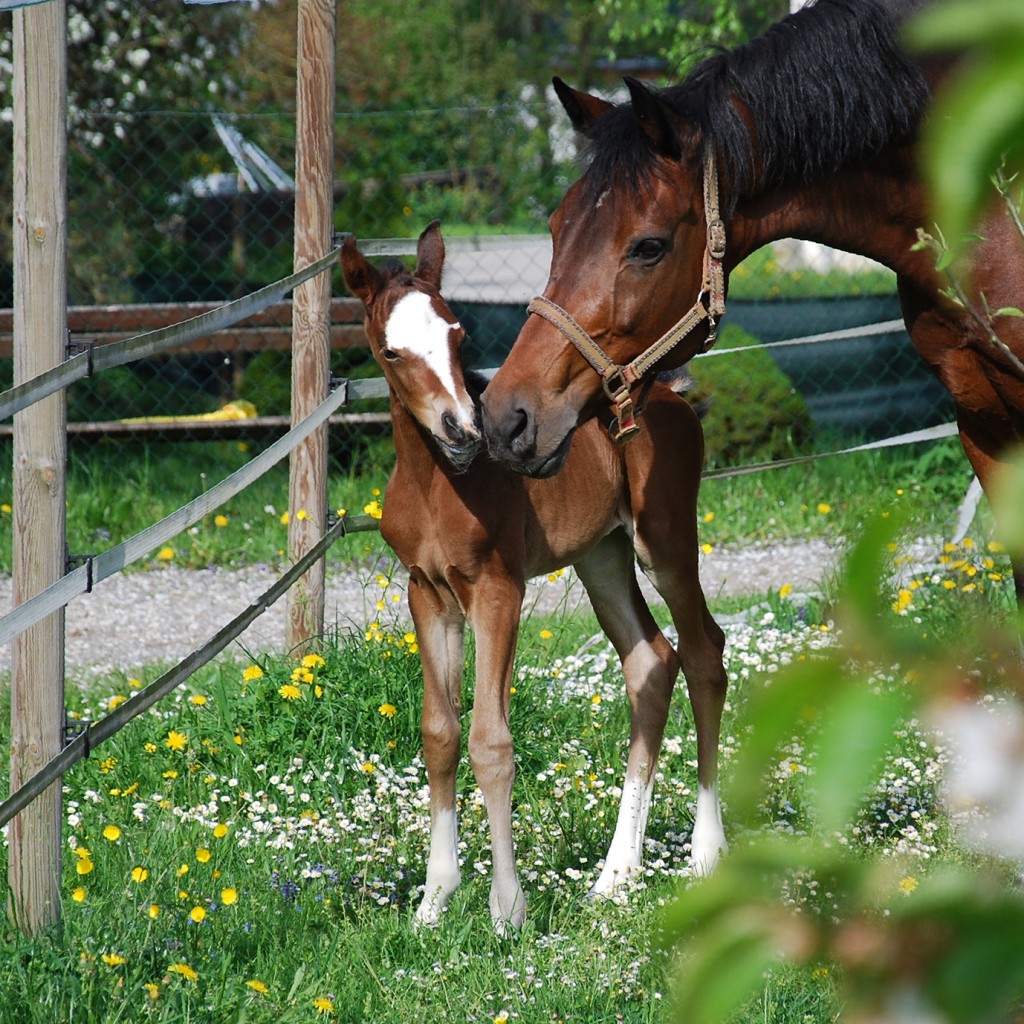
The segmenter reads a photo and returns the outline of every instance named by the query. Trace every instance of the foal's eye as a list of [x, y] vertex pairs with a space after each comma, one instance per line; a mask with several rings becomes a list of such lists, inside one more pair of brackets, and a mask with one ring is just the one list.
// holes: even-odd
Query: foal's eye
[[665, 254], [667, 250], [667, 244], [664, 240], [657, 238], [645, 238], [634, 243], [629, 252], [629, 260], [652, 265], [658, 262]]
[[400, 357], [399, 353], [392, 349], [385, 347], [381, 349], [381, 355], [387, 362], [396, 362]]

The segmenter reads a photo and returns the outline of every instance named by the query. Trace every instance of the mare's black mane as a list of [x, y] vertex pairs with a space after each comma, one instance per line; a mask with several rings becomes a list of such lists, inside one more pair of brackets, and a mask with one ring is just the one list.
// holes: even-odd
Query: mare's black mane
[[[820, 0], [774, 24], [761, 36], [740, 47], [705, 58], [680, 84], [658, 92], [680, 120], [681, 143], [697, 131], [701, 147], [713, 146], [730, 187], [729, 203], [785, 181], [814, 181], [843, 166], [865, 160], [892, 143], [913, 139], [929, 95], [923, 75], [898, 43], [899, 21], [922, 0]], [[655, 158], [655, 149], [626, 102], [597, 119], [589, 135], [587, 180], [595, 195], [622, 181], [635, 189], [642, 185]], [[751, 112], [755, 139], [733, 103], [734, 96]]]

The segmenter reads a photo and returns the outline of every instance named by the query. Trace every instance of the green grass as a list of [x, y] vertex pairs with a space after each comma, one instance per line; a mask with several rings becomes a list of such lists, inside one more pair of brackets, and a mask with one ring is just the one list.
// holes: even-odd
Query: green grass
[[[514, 824], [518, 859], [529, 901], [525, 930], [506, 940], [493, 935], [487, 905], [490, 851], [483, 805], [467, 765], [459, 775], [463, 884], [437, 930], [414, 931], [410, 921], [423, 877], [427, 836], [426, 787], [419, 734], [420, 669], [412, 639], [386, 621], [378, 630], [329, 636], [305, 672], [285, 656], [216, 663], [65, 775], [63, 929], [30, 941], [5, 928], [0, 934], [0, 1019], [24, 1022], [207, 1021], [293, 1022], [329, 1020], [403, 1024], [409, 1020], [641, 1022], [670, 1021], [676, 957], [661, 946], [662, 914], [681, 891], [695, 790], [693, 720], [681, 686], [675, 695], [651, 820], [646, 875], [619, 903], [590, 903], [584, 897], [609, 842], [628, 731], [628, 708], [616, 663], [589, 618], [559, 615], [526, 620], [520, 642], [511, 719], [517, 754]], [[936, 800], [937, 755], [922, 725], [911, 720], [895, 734], [875, 785], [843, 836], [852, 849], [875, 853], [884, 847], [922, 887], [943, 864], [964, 862]], [[834, 641], [829, 600], [804, 608], [774, 594], [751, 623], [729, 627], [730, 698], [723, 730], [723, 769], [726, 781], [742, 738], [747, 697], [773, 680], [780, 667]], [[979, 540], [901, 602], [895, 589], [879, 595], [879, 613], [941, 644], [952, 642], [974, 606], [982, 621], [1007, 614], [1008, 584], [988, 579]], [[737, 1013], [736, 1024], [833, 1021], [842, 1007], [833, 968], [825, 961], [773, 970], [760, 993]], [[761, 830], [814, 834], [806, 796], [815, 776], [802, 741], [794, 737], [765, 780]], [[74, 713], [96, 720], [140, 683], [112, 677], [68, 688]], [[791, 898], [809, 914], [828, 902], [812, 887], [795, 886]], [[880, 666], [880, 685], [902, 685], [903, 669]], [[963, 592], [971, 565], [984, 586]], [[472, 679], [467, 684], [464, 735], [471, 715]], [[742, 845], [745, 831], [729, 821], [731, 841]]]
[[[956, 439], [939, 443], [828, 458], [801, 466], [703, 483], [699, 505], [702, 541], [714, 544], [819, 536], [831, 538], [855, 535], [866, 514], [875, 509], [905, 510], [924, 533], [948, 533], [972, 475]], [[68, 477], [68, 538], [71, 552], [101, 553], [167, 515], [245, 463], [252, 453], [231, 442], [148, 449], [107, 444], [73, 451]], [[282, 564], [288, 533], [280, 518], [287, 508], [288, 466], [282, 463], [253, 486], [170, 543], [174, 564], [200, 569], [210, 565], [236, 567], [255, 563]], [[388, 441], [367, 445], [345, 470], [330, 474], [329, 508], [359, 512], [385, 488], [394, 455]], [[0, 571], [11, 572], [10, 459], [0, 465]], [[360, 561], [366, 546], [343, 542], [333, 548], [332, 559]], [[156, 550], [142, 568], [158, 559]]]

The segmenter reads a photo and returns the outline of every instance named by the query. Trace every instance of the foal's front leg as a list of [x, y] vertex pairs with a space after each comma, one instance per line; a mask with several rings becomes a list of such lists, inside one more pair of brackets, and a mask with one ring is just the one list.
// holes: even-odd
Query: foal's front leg
[[524, 588], [524, 582], [507, 577], [499, 568], [475, 581], [465, 603], [476, 638], [476, 685], [469, 741], [470, 758], [478, 784], [484, 796], [490, 826], [493, 873], [489, 909], [498, 934], [504, 934], [509, 926], [519, 929], [525, 918], [525, 897], [517, 874], [512, 836], [511, 800], [515, 771], [512, 740], [509, 724], [510, 687]]
[[435, 589], [411, 577], [408, 592], [410, 607], [416, 629], [424, 680], [422, 731], [425, 761], [428, 775], [431, 815], [430, 841], [424, 898], [416, 913], [416, 924], [430, 926], [436, 924], [450, 897], [460, 883], [456, 802], [456, 776], [461, 740], [460, 714], [464, 640], [464, 619], [458, 611], [447, 608]]

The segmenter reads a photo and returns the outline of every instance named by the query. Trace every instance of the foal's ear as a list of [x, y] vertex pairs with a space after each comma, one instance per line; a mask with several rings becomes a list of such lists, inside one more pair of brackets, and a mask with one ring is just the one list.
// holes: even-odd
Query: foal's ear
[[671, 159], [678, 159], [681, 154], [678, 132], [673, 128], [673, 114], [658, 94], [634, 78], [625, 76], [624, 80], [629, 90], [633, 112], [644, 131], [652, 141], [658, 153]]
[[613, 104], [599, 97], [580, 91], [574, 90], [557, 76], [551, 80], [557, 96], [576, 130], [585, 134], [596, 120], [608, 110], [612, 108]]
[[440, 228], [440, 220], [435, 220], [426, 227], [419, 237], [417, 248], [417, 263], [414, 274], [418, 278], [440, 291], [442, 275], [445, 257], [445, 247]]
[[354, 235], [347, 233], [343, 237], [339, 259], [346, 285], [351, 293], [363, 301], [368, 308], [384, 283], [383, 275], [365, 257], [359, 249]]

